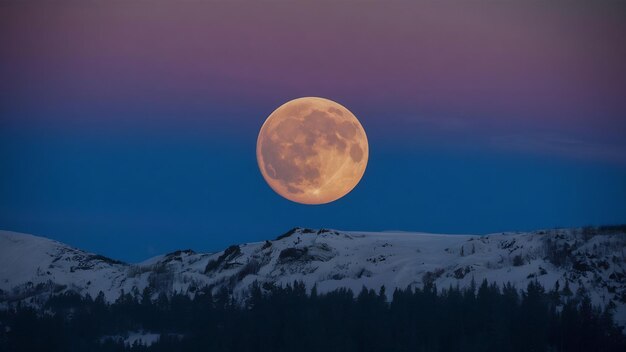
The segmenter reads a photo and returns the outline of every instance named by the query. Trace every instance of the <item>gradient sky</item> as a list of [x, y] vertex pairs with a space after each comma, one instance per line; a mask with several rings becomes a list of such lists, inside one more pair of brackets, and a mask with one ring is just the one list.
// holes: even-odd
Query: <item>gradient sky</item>
[[[0, 5], [0, 229], [38, 234], [123, 260], [135, 261], [184, 247], [207, 252], [235, 243], [270, 239], [294, 226], [323, 227], [350, 230], [398, 230], [452, 233], [479, 233], [626, 222], [626, 4], [619, 2], [489, 1], [391, 2], [337, 1], [328, 2], [72, 1], [38, 2], [2, 1]], [[281, 103], [302, 96], [321, 96], [337, 101], [351, 110], [361, 121], [370, 141], [370, 160], [364, 178], [351, 194], [329, 205], [305, 207], [277, 196], [264, 182], [255, 160], [256, 136], [264, 120]]]

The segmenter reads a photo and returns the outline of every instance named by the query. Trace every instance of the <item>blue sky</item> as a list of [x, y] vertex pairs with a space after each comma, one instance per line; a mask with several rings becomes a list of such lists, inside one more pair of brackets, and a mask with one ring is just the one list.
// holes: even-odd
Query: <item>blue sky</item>
[[331, 204], [316, 206], [300, 205], [281, 198], [266, 185], [256, 165], [254, 130], [244, 132], [222, 131], [218, 137], [210, 131], [174, 137], [166, 131], [137, 134], [48, 132], [40, 134], [16, 133], [2, 136], [0, 163], [4, 166], [0, 183], [0, 224], [5, 229], [42, 235], [93, 251], [129, 261], [138, 261], [157, 254], [183, 248], [205, 251], [220, 250], [229, 244], [270, 239], [294, 226], [320, 227], [350, 230], [397, 230], [454, 233], [488, 233], [500, 231], [621, 223], [626, 221], [626, 168], [610, 163], [524, 153], [503, 152], [445, 144], [446, 148], [384, 141], [374, 132], [370, 137], [370, 160], [362, 182], [347, 196]]
[[[598, 224], [626, 223], [626, 55], [624, 43], [626, 4], [615, 2], [546, 3], [542, 2], [414, 2], [387, 4], [338, 2], [323, 8], [314, 3], [202, 2], [159, 1], [154, 6], [141, 3], [61, 1], [35, 5], [21, 2], [0, 3], [0, 47], [7, 49], [0, 59], [0, 229], [41, 235], [130, 262], [182, 248], [213, 252], [233, 243], [271, 239], [294, 226], [321, 227], [354, 230], [398, 230], [452, 233], [478, 233]], [[347, 196], [326, 206], [305, 206], [282, 199], [265, 184], [255, 161], [256, 136], [265, 118], [282, 103], [301, 96], [321, 96], [338, 102], [358, 116], [370, 141], [370, 161], [361, 183]]]

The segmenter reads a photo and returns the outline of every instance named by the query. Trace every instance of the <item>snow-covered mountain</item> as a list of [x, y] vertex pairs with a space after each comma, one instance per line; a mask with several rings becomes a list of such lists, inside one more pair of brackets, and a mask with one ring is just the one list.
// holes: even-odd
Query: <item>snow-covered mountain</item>
[[537, 280], [547, 289], [568, 286], [573, 293], [583, 288], [597, 306], [615, 305], [615, 319], [622, 325], [626, 324], [626, 228], [622, 226], [578, 229], [560, 229], [521, 233], [503, 233], [487, 235], [442, 235], [396, 232], [352, 232], [296, 228], [271, 241], [233, 245], [219, 253], [197, 253], [191, 250], [179, 251], [155, 257], [138, 264], [129, 264], [79, 250], [49, 239], [23, 234], [0, 231], [0, 307], [19, 301], [36, 304], [43, 301], [51, 294], [70, 290], [95, 297], [101, 290], [109, 301], [115, 300], [121, 292], [140, 292], [148, 286], [157, 293], [185, 292], [192, 296], [200, 288], [220, 289], [226, 286], [236, 298], [241, 298], [252, 282], [282, 284], [303, 281], [309, 288], [316, 284], [320, 293], [343, 287], [357, 291], [364, 287], [377, 289], [384, 285], [390, 295], [395, 287], [420, 286], [430, 282], [441, 288], [470, 285], [473, 279], [478, 284], [484, 279], [502, 284], [509, 282], [523, 290], [531, 280]]

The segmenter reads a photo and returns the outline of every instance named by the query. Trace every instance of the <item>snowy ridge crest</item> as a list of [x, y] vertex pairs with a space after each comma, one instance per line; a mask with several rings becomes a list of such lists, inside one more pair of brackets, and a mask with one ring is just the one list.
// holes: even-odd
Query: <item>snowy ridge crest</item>
[[310, 289], [315, 284], [319, 292], [326, 292], [342, 287], [357, 291], [364, 287], [377, 289], [384, 285], [390, 295], [394, 288], [421, 287], [426, 284], [434, 284], [440, 288], [469, 286], [472, 281], [479, 283], [484, 280], [501, 284], [509, 283], [524, 289], [530, 281], [538, 281], [547, 289], [567, 286], [573, 293], [583, 289], [597, 306], [615, 306], [615, 320], [623, 326], [626, 322], [626, 225], [569, 229], [544, 230], [526, 233], [504, 233], [485, 235], [441, 235], [401, 232], [352, 232], [324, 229], [295, 228], [271, 241], [233, 245], [218, 253], [197, 253], [191, 250], [183, 250], [156, 257], [138, 264], [129, 264], [76, 249], [61, 243], [36, 236], [0, 231], [0, 307], [6, 307], [17, 302], [40, 304], [53, 294], [69, 291], [96, 296], [102, 291], [108, 301], [114, 301], [123, 292], [141, 292], [148, 287], [154, 294], [180, 292], [193, 296], [201, 289], [220, 290], [226, 288], [234, 297], [243, 299], [252, 282], [280, 285], [301, 281]]

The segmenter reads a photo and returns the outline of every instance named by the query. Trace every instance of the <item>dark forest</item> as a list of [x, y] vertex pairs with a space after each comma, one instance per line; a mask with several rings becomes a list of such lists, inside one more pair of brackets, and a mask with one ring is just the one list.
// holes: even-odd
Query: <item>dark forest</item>
[[[534, 281], [521, 291], [508, 284], [503, 287], [485, 282], [465, 289], [453, 288], [438, 290], [433, 284], [420, 289], [395, 290], [389, 302], [384, 287], [377, 291], [364, 289], [356, 295], [350, 290], [342, 289], [319, 295], [315, 287], [308, 293], [303, 283], [296, 282], [284, 287], [253, 284], [243, 304], [234, 301], [230, 292], [224, 289], [213, 295], [206, 290], [197, 291], [193, 298], [185, 294], [161, 295], [154, 299], [151, 291], [122, 293], [115, 303], [107, 304], [102, 294], [95, 298], [66, 293], [50, 298], [42, 309], [19, 305], [0, 313], [0, 351], [13, 351], [621, 351], [626, 351], [626, 337], [614, 323], [611, 314], [612, 307], [602, 310], [593, 306], [584, 291], [572, 292], [567, 284], [547, 290]], [[160, 334], [160, 339], [148, 346], [139, 343], [125, 344], [122, 337], [130, 331], [148, 331]]]

